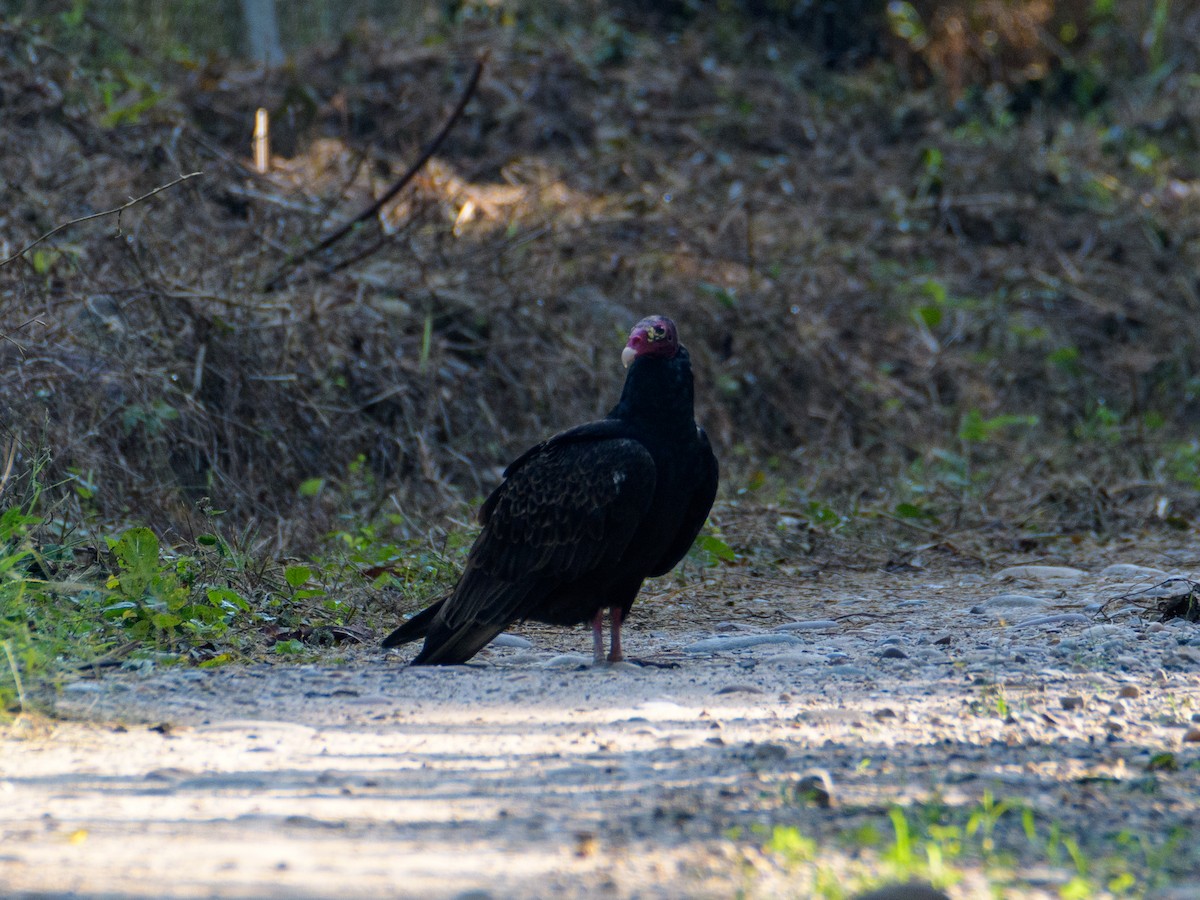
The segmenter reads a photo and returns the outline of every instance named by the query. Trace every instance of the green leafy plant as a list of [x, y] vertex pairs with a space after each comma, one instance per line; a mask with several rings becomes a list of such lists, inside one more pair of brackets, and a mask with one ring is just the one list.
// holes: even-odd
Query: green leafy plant
[[[822, 843], [790, 825], [754, 826], [750, 832], [762, 839], [761, 849], [785, 867], [808, 873], [813, 897], [842, 898], [847, 893], [898, 881], [923, 880], [944, 888], [959, 882], [969, 868], [981, 870], [997, 896], [1026, 886], [1023, 874], [1032, 860], [1061, 874], [1059, 896], [1074, 899], [1096, 896], [1105, 890], [1116, 896], [1139, 896], [1153, 886], [1167, 884], [1164, 872], [1186, 834], [1177, 827], [1163, 842], [1125, 832], [1113, 837], [1110, 853], [1088, 854], [1080, 838], [1055, 821], [1041, 826], [1034, 808], [1019, 799], [1001, 799], [986, 789], [978, 802], [964, 807], [952, 807], [937, 799], [905, 807], [892, 806], [880, 818], [890, 826], [891, 840], [885, 840], [876, 821], [865, 821], [838, 834], [837, 843], [853, 850], [854, 863], [840, 862], [835, 888], [826, 877], [833, 869]], [[745, 838], [741, 831], [729, 835], [733, 841]]]
[[734, 563], [739, 559], [736, 551], [717, 535], [709, 533], [702, 533], [696, 539], [689, 553], [689, 558], [699, 562], [702, 566], [709, 567], [716, 566], [722, 563]]
[[775, 826], [771, 832], [771, 836], [764, 846], [764, 850], [781, 857], [790, 864], [809, 862], [817, 857], [817, 846], [816, 841], [803, 835], [797, 828], [790, 826]]
[[445, 586], [456, 579], [459, 571], [458, 558], [471, 544], [475, 534], [464, 531], [451, 532], [447, 537], [444, 549], [439, 552], [425, 540], [391, 538], [387, 532], [401, 525], [402, 517], [390, 514], [378, 522], [359, 524], [351, 530], [339, 530], [330, 536], [332, 558], [340, 560], [373, 582], [376, 587], [391, 584], [415, 594]]
[[916, 321], [931, 329], [938, 326], [942, 323], [949, 300], [949, 294], [944, 284], [936, 279], [928, 278], [917, 281], [917, 290], [920, 298], [919, 303], [913, 310], [913, 316]]
[[1002, 432], [1016, 428], [1037, 426], [1039, 419], [1034, 415], [1004, 414], [986, 418], [977, 409], [972, 409], [961, 418], [957, 437], [965, 444], [984, 444], [994, 439]]
[[1167, 473], [1178, 482], [1200, 489], [1200, 441], [1194, 441], [1174, 443], [1168, 450], [1168, 454], [1164, 460]]
[[717, 301], [719, 305], [727, 309], [734, 309], [737, 305], [737, 296], [735, 291], [716, 284], [701, 281], [697, 287], [701, 293]]
[[904, 520], [921, 520], [935, 523], [939, 520], [937, 514], [922, 505], [910, 502], [901, 502], [894, 507], [893, 514], [898, 518]]
[[152, 403], [142, 404], [132, 404], [125, 409], [122, 415], [122, 421], [128, 433], [133, 433], [139, 426], [150, 436], [156, 436], [162, 434], [167, 428], [169, 424], [180, 417], [180, 412], [165, 401], [159, 400]]
[[[1004, 688], [997, 685], [986, 685], [983, 690], [979, 699], [972, 701], [971, 709], [974, 714], [984, 716], [992, 716], [1004, 720], [1009, 717], [1011, 710]], [[985, 791], [985, 799], [991, 796]]]

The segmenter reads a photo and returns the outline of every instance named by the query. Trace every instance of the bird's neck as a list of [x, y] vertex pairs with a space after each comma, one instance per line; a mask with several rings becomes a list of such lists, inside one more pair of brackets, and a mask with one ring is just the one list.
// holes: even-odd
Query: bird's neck
[[694, 428], [694, 397], [693, 380], [689, 358], [685, 349], [681, 348], [673, 359], [640, 358], [634, 361], [629, 368], [620, 400], [610, 413], [611, 418], [641, 421], [656, 429], [670, 429], [676, 427]]

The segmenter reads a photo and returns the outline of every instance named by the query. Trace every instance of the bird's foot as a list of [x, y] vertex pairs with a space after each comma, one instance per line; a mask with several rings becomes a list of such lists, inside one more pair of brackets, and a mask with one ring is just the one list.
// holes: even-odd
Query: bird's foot
[[641, 667], [636, 665], [626, 659], [615, 662], [610, 662], [605, 660], [602, 664], [607, 671], [614, 673], [622, 672], [633, 673], [640, 673], [645, 670]]
[[682, 667], [680, 663], [668, 660], [659, 660], [635, 658], [629, 658], [624, 661], [628, 664], [645, 668], [668, 669], [677, 669]]
[[638, 671], [643, 667], [639, 664], [626, 658], [614, 659], [611, 657], [598, 656], [593, 658], [591, 669], [603, 669], [611, 671]]

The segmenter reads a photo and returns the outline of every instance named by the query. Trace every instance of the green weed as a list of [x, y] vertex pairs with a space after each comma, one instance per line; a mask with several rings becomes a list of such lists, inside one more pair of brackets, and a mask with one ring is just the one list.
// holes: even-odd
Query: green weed
[[[56, 511], [46, 510], [40, 485], [27, 492], [26, 500], [0, 509], [0, 716], [44, 705], [60, 682], [100, 662], [141, 668], [177, 664], [218, 665], [270, 651], [276, 657], [303, 657], [309, 640], [327, 642], [330, 626], [345, 625], [358, 616], [370, 585], [397, 584], [407, 593], [423, 596], [452, 579], [458, 570], [453, 557], [470, 542], [467, 534], [451, 534], [442, 553], [419, 541], [390, 542], [382, 538], [379, 525], [331, 535], [327, 558], [279, 564], [253, 553], [249, 534], [230, 541], [216, 529], [219, 511], [204, 509], [213, 530], [198, 535], [191, 545], [165, 546], [152, 529], [138, 526], [94, 541], [50, 539], [51, 524], [61, 528]], [[74, 472], [64, 486], [83, 498], [96, 489], [88, 479]]]
[[[881, 817], [887, 824], [866, 821], [837, 834], [836, 843], [851, 857], [834, 864], [829, 848], [792, 825], [758, 826], [750, 831], [766, 838], [761, 849], [785, 868], [804, 872], [811, 879], [812, 895], [835, 900], [848, 889], [855, 891], [887, 883], [920, 880], [946, 888], [962, 880], [969, 871], [982, 873], [993, 892], [1029, 889], [1024, 874], [1033, 864], [1058, 874], [1058, 895], [1066, 900], [1096, 896], [1105, 891], [1116, 896], [1135, 896], [1166, 882], [1166, 871], [1178, 846], [1187, 836], [1177, 828], [1161, 842], [1125, 831], [1112, 837], [1108, 852], [1089, 854], [1082, 839], [1056, 822], [1040, 826], [1038, 813], [1023, 800], [998, 798], [988, 791], [971, 807], [955, 808], [937, 800], [907, 807], [893, 806]], [[890, 841], [882, 836], [889, 825]], [[743, 839], [740, 831], [730, 839]]]
[[970, 707], [973, 714], [980, 716], [993, 716], [1002, 720], [1007, 719], [1012, 711], [1003, 687], [996, 685], [987, 685], [983, 689], [979, 698], [971, 702]]

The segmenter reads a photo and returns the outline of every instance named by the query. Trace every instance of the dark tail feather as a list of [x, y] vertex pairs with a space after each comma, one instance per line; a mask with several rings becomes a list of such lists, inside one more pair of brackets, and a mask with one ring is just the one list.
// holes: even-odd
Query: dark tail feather
[[480, 585], [468, 583], [466, 575], [455, 592], [456, 602], [467, 599], [477, 615], [469, 617], [459, 616], [457, 624], [449, 624], [445, 618], [455, 619], [454, 611], [447, 618], [440, 617], [425, 628], [426, 640], [422, 649], [409, 665], [452, 665], [464, 663], [470, 659], [515, 621], [526, 617], [528, 609], [552, 587], [556, 582], [538, 579], [514, 582], [494, 582]]
[[431, 624], [447, 598], [443, 597], [421, 612], [413, 616], [398, 627], [382, 641], [382, 648], [393, 648], [424, 637], [428, 634]]
[[430, 635], [420, 653], [412, 660], [411, 665], [453, 665], [463, 663], [470, 659], [507, 627], [505, 624], [496, 625], [469, 623], [456, 629], [446, 629], [444, 625], [436, 627]]

